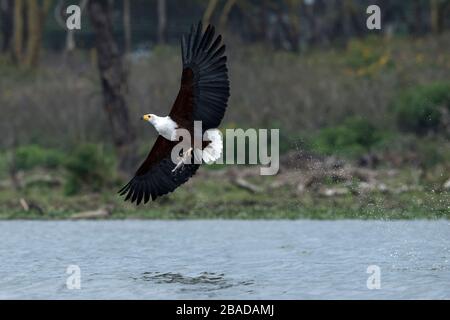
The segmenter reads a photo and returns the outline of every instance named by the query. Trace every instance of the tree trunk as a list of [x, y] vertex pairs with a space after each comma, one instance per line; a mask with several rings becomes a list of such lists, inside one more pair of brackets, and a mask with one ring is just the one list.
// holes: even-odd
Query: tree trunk
[[123, 5], [123, 25], [124, 31], [125, 47], [125, 51], [128, 55], [131, 51], [131, 28], [130, 7], [130, 0], [124, 0]]
[[228, 19], [230, 12], [237, 0], [227, 0], [227, 1], [222, 11], [222, 13], [219, 20], [219, 26], [220, 30], [224, 31], [226, 27], [228, 20]]
[[438, 1], [436, 0], [430, 0], [430, 21], [431, 29], [433, 33], [437, 33], [438, 31]]
[[296, 51], [298, 51], [300, 43], [299, 44], [300, 38], [300, 12], [299, 14], [300, 6], [300, 2], [296, 0], [291, 0], [287, 2], [288, 6], [289, 28], [288, 38], [289, 36], [289, 41], [291, 45], [291, 50]]
[[342, 16], [342, 35], [345, 40], [346, 41], [352, 37], [353, 35], [352, 17], [354, 4], [353, 4], [352, 0], [345, 0], [341, 2]]
[[13, 34], [13, 12], [14, 4], [13, 0], [0, 0], [0, 12], [1, 28], [1, 32], [3, 40], [0, 51], [4, 53], [8, 52], [11, 48], [11, 42]]
[[425, 9], [423, 5], [421, 0], [413, 0], [411, 6], [411, 12], [412, 10], [411, 16], [406, 18], [407, 23], [408, 31], [413, 35], [417, 36], [422, 34], [424, 30], [423, 19], [423, 13]]
[[[51, 6], [52, 0], [45, 0], [41, 2], [33, 0], [16, 0], [14, 3], [14, 27], [13, 38], [14, 36], [13, 55], [14, 61], [19, 65], [23, 65], [28, 68], [31, 67], [36, 67], [38, 64], [44, 26], [47, 14]], [[27, 27], [27, 30], [25, 34], [25, 27]], [[26, 41], [26, 47], [24, 44]]]
[[210, 21], [216, 7], [218, 3], [218, 0], [209, 0], [208, 5], [204, 13], [202, 21], [204, 26], [206, 26], [210, 24]]
[[259, 26], [258, 34], [258, 38], [270, 45], [272, 45], [272, 41], [270, 32], [269, 31], [269, 6], [268, 1], [270, 0], [264, 0], [261, 5], [259, 22], [258, 26]]
[[27, 0], [26, 4], [27, 10], [27, 40], [26, 53], [24, 59], [24, 65], [27, 67], [36, 66], [38, 58], [39, 52], [40, 43], [42, 38], [41, 22], [41, 13], [38, 6], [38, 2], [33, 0]]
[[441, 14], [440, 12], [441, 10], [440, 0], [430, 0], [430, 17], [431, 31], [436, 34], [440, 33], [442, 31]]
[[166, 0], [158, 0], [158, 6], [157, 10], [158, 14], [158, 42], [163, 45], [166, 41], [166, 33], [167, 19], [166, 4]]
[[13, 40], [13, 44], [12, 53], [13, 59], [18, 65], [22, 60], [23, 43], [24, 33], [24, 5], [23, 0], [14, 0], [14, 7]]
[[109, 118], [114, 143], [119, 160], [119, 170], [122, 174], [129, 173], [135, 165], [136, 146], [135, 143], [135, 133], [129, 120], [128, 108], [126, 103], [127, 87], [127, 77], [124, 68], [122, 58], [112, 32], [112, 7], [110, 1], [106, 0], [90, 0], [88, 4], [88, 11], [91, 23], [96, 36], [97, 61], [101, 80], [104, 103], [104, 108]]

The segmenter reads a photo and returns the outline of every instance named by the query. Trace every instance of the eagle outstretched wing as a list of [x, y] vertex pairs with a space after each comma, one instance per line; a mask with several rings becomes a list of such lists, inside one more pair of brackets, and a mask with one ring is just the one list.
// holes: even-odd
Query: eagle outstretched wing
[[180, 91], [169, 115], [173, 119], [177, 119], [181, 121], [201, 121], [202, 125], [203, 131], [213, 128], [217, 128], [223, 119], [230, 93], [229, 83], [226, 64], [227, 58], [225, 55], [225, 45], [220, 45], [222, 39], [221, 34], [214, 39], [215, 28], [209, 24], [202, 37], [202, 25], [200, 21], [196, 29], [193, 25], [191, 31], [187, 39], [183, 35], [181, 45], [182, 51], [183, 69], [181, 85]]
[[187, 164], [172, 172], [176, 165], [171, 158], [171, 154], [172, 148], [179, 142], [170, 141], [159, 135], [154, 145], [146, 159], [139, 168], [133, 178], [119, 191], [120, 195], [126, 195], [125, 201], [129, 200], [139, 205], [143, 199], [146, 204], [150, 199], [154, 200], [158, 197], [174, 191], [177, 187], [186, 182], [190, 177], [194, 175], [199, 167], [199, 164]]
[[[183, 36], [181, 45], [182, 49], [183, 72], [182, 73], [180, 90], [169, 115], [179, 126], [187, 129], [192, 128], [194, 120], [202, 122], [203, 131], [213, 128], [217, 128], [223, 118], [226, 109], [229, 96], [229, 83], [226, 64], [225, 46], [221, 44], [221, 36], [214, 38], [214, 27], [208, 26], [202, 35], [202, 26], [200, 22], [196, 29], [193, 25], [187, 39]], [[145, 161], [141, 165], [132, 179], [119, 191], [120, 195], [125, 195], [125, 201], [130, 200], [139, 204], [143, 201], [145, 203], [158, 197], [173, 191], [195, 174], [199, 167], [199, 164], [186, 164], [172, 172], [176, 165], [171, 159], [171, 151], [178, 141], [170, 141], [159, 135]]]

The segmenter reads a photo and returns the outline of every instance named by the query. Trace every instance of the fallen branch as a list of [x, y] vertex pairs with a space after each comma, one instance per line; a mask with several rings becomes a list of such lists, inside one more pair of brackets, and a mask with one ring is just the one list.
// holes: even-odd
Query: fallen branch
[[450, 190], [450, 179], [449, 179], [443, 184], [443, 188], [446, 190]]
[[239, 177], [231, 180], [233, 184], [252, 193], [259, 193], [263, 191], [261, 188], [253, 184], [242, 178]]
[[350, 191], [346, 188], [341, 188], [335, 187], [337, 188], [328, 188], [320, 189], [319, 191], [319, 195], [329, 197], [340, 196], [347, 195], [349, 192]]
[[44, 210], [38, 205], [37, 204], [32, 202], [28, 203], [24, 198], [20, 198], [19, 202], [22, 208], [25, 212], [34, 211], [35, 211], [41, 215], [44, 214]]
[[107, 216], [111, 215], [111, 211], [105, 208], [104, 208], [96, 210], [82, 212], [74, 214], [69, 218], [76, 220], [83, 219], [99, 219], [109, 217]]
[[23, 198], [22, 197], [19, 201], [24, 211], [29, 211], [29, 206], [25, 199]]

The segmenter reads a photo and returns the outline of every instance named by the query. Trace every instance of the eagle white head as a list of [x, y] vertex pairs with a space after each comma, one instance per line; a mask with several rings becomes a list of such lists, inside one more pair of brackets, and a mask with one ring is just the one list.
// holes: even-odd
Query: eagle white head
[[176, 130], [178, 126], [169, 116], [163, 117], [158, 116], [153, 114], [146, 114], [142, 116], [142, 120], [146, 121], [150, 123], [154, 126], [158, 133], [164, 137], [169, 140], [174, 141], [176, 140]]

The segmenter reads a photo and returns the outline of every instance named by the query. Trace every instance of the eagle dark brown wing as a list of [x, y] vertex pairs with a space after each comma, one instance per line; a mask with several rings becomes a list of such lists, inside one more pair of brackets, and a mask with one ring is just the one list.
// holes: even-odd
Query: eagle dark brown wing
[[126, 194], [125, 201], [130, 200], [138, 205], [143, 201], [147, 203], [150, 199], [154, 200], [158, 197], [174, 191], [179, 186], [184, 183], [192, 176], [193, 176], [199, 167], [199, 164], [187, 164], [179, 168], [174, 172], [172, 172], [176, 165], [171, 158], [171, 154], [173, 147], [179, 142], [175, 141], [170, 141], [159, 135], [154, 145], [146, 159], [139, 168], [133, 178], [119, 192], [121, 196]]
[[225, 45], [221, 45], [221, 36], [214, 37], [215, 29], [210, 24], [202, 35], [202, 25], [200, 21], [196, 29], [193, 25], [187, 39], [183, 35], [181, 46], [182, 50], [183, 68], [180, 91], [169, 115], [173, 120], [192, 125], [194, 120], [202, 122], [203, 131], [213, 128], [217, 128], [223, 119], [230, 93], [226, 62], [227, 58], [225, 55]]
[[[192, 27], [187, 40], [183, 35], [181, 47], [182, 51], [183, 69], [180, 90], [169, 115], [179, 126], [188, 129], [192, 129], [194, 120], [202, 121], [202, 127], [204, 131], [209, 129], [218, 127], [224, 115], [229, 95], [229, 84], [226, 65], [225, 46], [220, 46], [221, 40], [220, 34], [214, 41], [214, 27], [208, 26], [204, 34], [202, 34], [202, 26], [200, 22], [196, 28]], [[173, 191], [195, 174], [199, 167], [199, 164], [185, 164], [172, 173], [176, 165], [171, 159], [171, 151], [178, 141], [171, 141], [159, 136], [149, 154], [129, 183], [118, 192], [122, 195], [126, 195], [125, 201], [130, 200], [139, 204], [143, 201], [148, 202], [150, 198], [154, 201], [157, 197]]]

